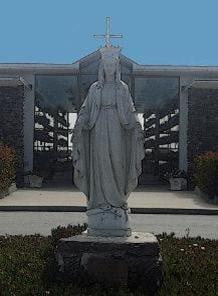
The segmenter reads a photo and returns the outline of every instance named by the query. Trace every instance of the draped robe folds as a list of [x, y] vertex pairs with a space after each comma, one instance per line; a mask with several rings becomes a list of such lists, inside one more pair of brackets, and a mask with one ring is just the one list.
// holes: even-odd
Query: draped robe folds
[[128, 87], [122, 80], [119, 84], [115, 84], [115, 104], [109, 112], [102, 107], [102, 86], [97, 82], [93, 83], [90, 88], [78, 115], [76, 122], [72, 139], [73, 147], [73, 151], [72, 155], [74, 170], [74, 184], [87, 196], [88, 202], [88, 209], [95, 209], [107, 206], [122, 208], [127, 208], [127, 199], [132, 190], [137, 186], [138, 177], [141, 173], [141, 161], [144, 157], [143, 138], [143, 133], [133, 103]]

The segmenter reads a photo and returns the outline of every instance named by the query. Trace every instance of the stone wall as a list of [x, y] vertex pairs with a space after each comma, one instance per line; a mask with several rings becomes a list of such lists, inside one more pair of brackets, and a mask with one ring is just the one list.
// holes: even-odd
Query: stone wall
[[24, 92], [24, 87], [20, 85], [18, 86], [0, 86], [0, 139], [6, 144], [14, 148], [16, 152], [17, 161], [16, 172], [16, 181], [18, 187], [23, 186], [23, 166], [24, 152], [23, 129], [23, 114]]
[[218, 89], [194, 88], [189, 89], [188, 102], [188, 123], [187, 146], [188, 168], [189, 173], [193, 173], [193, 161], [196, 156], [201, 154], [207, 151], [218, 151]]

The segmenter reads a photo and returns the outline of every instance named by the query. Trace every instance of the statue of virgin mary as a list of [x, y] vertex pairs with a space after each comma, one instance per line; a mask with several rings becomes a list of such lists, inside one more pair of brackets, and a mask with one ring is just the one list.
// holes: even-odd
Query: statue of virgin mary
[[94, 82], [90, 87], [87, 95], [82, 105], [77, 118], [72, 139], [73, 147], [73, 153], [74, 179], [75, 184], [87, 197], [88, 234], [96, 236], [127, 236], [131, 235], [131, 231], [129, 221], [127, 200], [129, 195], [137, 185], [138, 177], [141, 173], [141, 162], [144, 156], [143, 141], [143, 132], [127, 85], [121, 80], [120, 61], [120, 48], [109, 46], [101, 49], [101, 57], [98, 74], [98, 81]]

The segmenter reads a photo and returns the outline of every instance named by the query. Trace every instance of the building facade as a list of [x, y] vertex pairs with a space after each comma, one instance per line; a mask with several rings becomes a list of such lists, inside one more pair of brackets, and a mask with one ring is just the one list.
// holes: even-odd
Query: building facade
[[[76, 115], [87, 93], [89, 87], [97, 78], [97, 74], [100, 57], [100, 52], [98, 50], [72, 64], [0, 64], [0, 139], [16, 149], [17, 157], [17, 186], [25, 186], [25, 175], [31, 172], [41, 173], [50, 180], [56, 171], [72, 171], [71, 158], [71, 152], [73, 148], [70, 140]], [[140, 65], [121, 54], [121, 64], [122, 80], [128, 84], [136, 109], [140, 116], [144, 130], [146, 155], [143, 164], [143, 173], [140, 179], [141, 185], [159, 181], [164, 178], [165, 173], [177, 169], [192, 173], [194, 157], [206, 151], [218, 151], [218, 67], [194, 66], [156, 66]]]

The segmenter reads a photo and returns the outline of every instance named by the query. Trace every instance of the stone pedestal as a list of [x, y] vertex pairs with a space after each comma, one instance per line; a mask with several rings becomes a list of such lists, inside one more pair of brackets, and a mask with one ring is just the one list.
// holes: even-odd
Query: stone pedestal
[[107, 286], [119, 285], [128, 286], [132, 288], [143, 286], [148, 294], [152, 295], [160, 285], [162, 276], [162, 262], [160, 254], [159, 245], [157, 239], [153, 234], [147, 233], [141, 233], [133, 232], [131, 236], [127, 237], [102, 237], [88, 236], [85, 232], [84, 234], [60, 240], [55, 253], [58, 266], [58, 278], [65, 281], [79, 283], [83, 285], [87, 283], [100, 283]]

